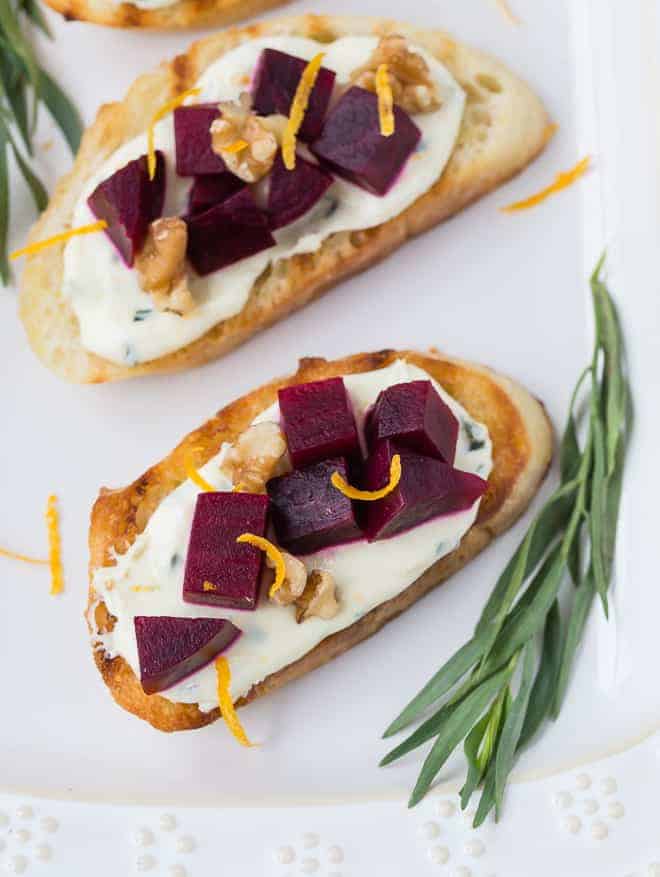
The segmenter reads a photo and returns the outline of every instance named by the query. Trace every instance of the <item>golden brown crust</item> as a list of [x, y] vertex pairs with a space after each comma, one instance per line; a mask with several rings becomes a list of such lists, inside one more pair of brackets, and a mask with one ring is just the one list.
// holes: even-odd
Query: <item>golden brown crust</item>
[[130, 2], [116, 2], [112, 0], [44, 0], [48, 5], [69, 21], [85, 21], [107, 26], [122, 28], [180, 29], [209, 26], [226, 26], [252, 17], [287, 3], [290, 0], [179, 0], [161, 8], [141, 8]]
[[[436, 354], [422, 354], [411, 351], [385, 351], [365, 353], [330, 362], [319, 358], [302, 360], [295, 375], [266, 384], [224, 408], [197, 430], [187, 436], [175, 450], [126, 489], [102, 491], [93, 508], [90, 532], [90, 582], [98, 566], [113, 566], [113, 552], [124, 553], [144, 527], [160, 502], [186, 478], [184, 459], [187, 449], [202, 449], [201, 464], [217, 453], [223, 441], [233, 441], [250, 423], [258, 413], [276, 400], [278, 388], [289, 384], [382, 368], [400, 356], [426, 370], [478, 420], [487, 425], [493, 444], [493, 469], [477, 521], [454, 552], [441, 559], [397, 597], [379, 606], [349, 627], [327, 638], [298, 661], [267, 677], [238, 702], [239, 706], [280, 687], [331, 660], [381, 628], [478, 554], [495, 536], [511, 525], [527, 506], [547, 470], [552, 451], [551, 428], [542, 405], [517, 384], [485, 368]], [[198, 727], [218, 719], [218, 710], [204, 714], [195, 706], [174, 703], [159, 695], [146, 696], [129, 665], [120, 657], [109, 659], [102, 650], [95, 650], [95, 660], [117, 703], [163, 731], [172, 731]], [[112, 623], [102, 603], [95, 610], [100, 630]], [[90, 587], [90, 607], [95, 605], [97, 597]]]
[[114, 364], [86, 351], [81, 343], [76, 317], [60, 291], [63, 266], [63, 246], [52, 247], [28, 259], [21, 283], [20, 314], [33, 350], [48, 367], [67, 380], [83, 383], [105, 382], [153, 373], [168, 373], [203, 364], [226, 353], [253, 335], [311, 301], [340, 280], [366, 268], [386, 256], [410, 238], [438, 224], [524, 168], [545, 145], [549, 132], [545, 110], [530, 89], [494, 58], [456, 43], [440, 31], [419, 30], [401, 23], [379, 19], [310, 15], [269, 21], [216, 34], [193, 44], [188, 52], [137, 79], [122, 102], [102, 106], [94, 123], [86, 132], [72, 171], [60, 181], [47, 209], [29, 235], [32, 242], [69, 228], [73, 209], [88, 179], [120, 145], [143, 131], [147, 119], [168, 99], [193, 85], [204, 70], [221, 55], [246, 39], [272, 34], [295, 34], [328, 41], [347, 34], [402, 33], [435, 54], [466, 89], [468, 102], [458, 143], [446, 168], [437, 183], [402, 214], [371, 230], [331, 235], [316, 252], [277, 262], [255, 283], [245, 308], [235, 316], [216, 325], [200, 338], [170, 355], [132, 367]]

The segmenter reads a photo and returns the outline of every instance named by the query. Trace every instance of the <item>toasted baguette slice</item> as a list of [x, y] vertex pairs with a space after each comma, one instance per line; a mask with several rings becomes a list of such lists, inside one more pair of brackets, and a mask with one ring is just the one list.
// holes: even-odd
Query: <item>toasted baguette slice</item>
[[117, 365], [87, 352], [81, 344], [76, 316], [60, 292], [63, 264], [63, 246], [52, 247], [29, 259], [22, 277], [20, 311], [31, 346], [44, 363], [61, 377], [74, 382], [102, 382], [153, 373], [168, 373], [199, 365], [224, 354], [256, 333], [307, 303], [340, 280], [382, 259], [412, 236], [433, 227], [523, 168], [544, 146], [549, 132], [545, 110], [530, 89], [495, 59], [456, 43], [443, 33], [420, 30], [394, 22], [360, 18], [307, 16], [269, 21], [248, 28], [228, 30], [195, 43], [188, 52], [137, 80], [122, 102], [104, 106], [85, 135], [72, 171], [61, 180], [47, 209], [30, 234], [31, 242], [45, 238], [69, 228], [73, 209], [88, 178], [121, 144], [139, 134], [154, 111], [170, 98], [193, 85], [203, 71], [221, 55], [247, 39], [270, 34], [297, 34], [328, 41], [349, 34], [401, 32], [437, 55], [466, 90], [468, 98], [462, 131], [449, 163], [437, 183], [400, 215], [367, 231], [337, 233], [326, 240], [317, 252], [279, 261], [258, 279], [242, 312], [216, 325], [202, 337], [173, 353], [135, 367]]
[[69, 21], [85, 21], [101, 25], [122, 28], [180, 29], [231, 25], [285, 4], [289, 0], [177, 0], [169, 5], [158, 8], [142, 8], [132, 3], [119, 0], [44, 0], [48, 5]]
[[[347, 628], [329, 636], [299, 660], [266, 677], [238, 702], [239, 707], [317, 668], [368, 637], [462, 567], [519, 517], [532, 499], [547, 470], [552, 454], [552, 430], [543, 406], [520, 385], [488, 369], [439, 355], [389, 351], [365, 353], [330, 362], [319, 358], [301, 360], [296, 375], [267, 384], [229, 405], [187, 437], [172, 453], [124, 490], [102, 490], [93, 508], [90, 531], [90, 583], [97, 567], [114, 565], [114, 555], [124, 553], [146, 525], [160, 502], [186, 478], [184, 458], [189, 450], [196, 447], [200, 465], [218, 453], [223, 442], [232, 441], [248, 427], [257, 414], [276, 401], [278, 388], [292, 384], [383, 368], [401, 357], [429, 372], [473, 417], [488, 427], [493, 445], [493, 468], [477, 520], [463, 538], [458, 548], [435, 563], [418, 579], [396, 597], [381, 604]], [[175, 703], [159, 695], [146, 695], [128, 663], [122, 657], [108, 658], [102, 649], [94, 648], [96, 664], [117, 703], [163, 731], [193, 729], [215, 721], [219, 716], [218, 709], [204, 714], [194, 705]], [[103, 602], [94, 609], [98, 630], [108, 630], [113, 623]], [[99, 599], [90, 586], [89, 608]]]

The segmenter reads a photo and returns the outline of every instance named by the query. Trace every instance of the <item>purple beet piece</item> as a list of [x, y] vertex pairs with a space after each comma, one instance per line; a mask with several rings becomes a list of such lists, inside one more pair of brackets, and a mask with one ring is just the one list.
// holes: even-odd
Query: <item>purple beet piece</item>
[[134, 621], [140, 669], [141, 684], [146, 694], [152, 694], [165, 690], [209, 663], [219, 654], [227, 649], [240, 635], [241, 631], [228, 620], [217, 618], [192, 618], [161, 616], [136, 616]]
[[352, 410], [343, 379], [338, 377], [284, 388], [278, 392], [282, 424], [286, 437], [290, 456], [295, 469], [331, 456], [353, 457], [359, 455], [359, 440]]
[[459, 424], [448, 405], [444, 402], [430, 381], [421, 380], [391, 386], [381, 392], [368, 416], [365, 431], [369, 448], [373, 449], [380, 440], [390, 439], [420, 454], [431, 456], [453, 465], [455, 455]]
[[395, 132], [387, 138], [380, 133], [377, 95], [355, 85], [345, 93], [328, 115], [320, 137], [311, 144], [311, 151], [324, 163], [339, 175], [377, 195], [384, 195], [392, 185], [421, 138], [421, 132], [405, 111], [398, 106], [394, 106]]
[[165, 160], [162, 152], [156, 151], [156, 169], [153, 181], [149, 179], [146, 154], [129, 162], [100, 184], [89, 197], [87, 202], [93, 214], [100, 220], [105, 220], [108, 224], [105, 233], [113, 243], [128, 267], [133, 265], [135, 256], [143, 245], [150, 223], [161, 215], [165, 196]]
[[317, 165], [297, 156], [295, 168], [291, 171], [287, 170], [280, 154], [278, 154], [269, 177], [270, 184], [267, 208], [271, 229], [276, 229], [292, 223], [310, 210], [321, 198], [333, 182], [333, 177]]
[[202, 175], [195, 178], [189, 194], [188, 210], [190, 214], [201, 213], [222, 202], [243, 188], [246, 184], [237, 177], [229, 172], [217, 174]]
[[188, 234], [188, 259], [199, 275], [206, 275], [274, 246], [276, 242], [270, 231], [266, 214], [259, 209], [249, 188], [244, 187], [221, 203], [202, 213], [187, 216]]
[[226, 168], [224, 161], [212, 150], [210, 128], [213, 121], [221, 116], [217, 103], [203, 103], [195, 105], [178, 107], [173, 111], [176, 152], [176, 171], [179, 176], [191, 176], [222, 173]]
[[[257, 604], [263, 553], [251, 545], [235, 542], [238, 537], [246, 531], [262, 537], [265, 533], [269, 503], [268, 496], [235, 492], [209, 492], [198, 494], [188, 550], [183, 589], [183, 599], [187, 602], [242, 609], [255, 609]], [[203, 588], [205, 582], [215, 586], [215, 590]]]
[[352, 541], [362, 536], [354, 514], [352, 502], [331, 484], [331, 475], [337, 470], [346, 480], [349, 474], [345, 458], [338, 457], [317, 463], [270, 480], [267, 487], [271, 503], [271, 512], [279, 545], [296, 554], [309, 553], [328, 546]]
[[397, 453], [401, 456], [402, 472], [401, 479], [396, 489], [381, 500], [365, 503], [365, 532], [369, 541], [387, 538], [420, 524], [434, 517], [468, 509], [486, 490], [487, 482], [473, 474], [461, 471], [442, 461], [414, 453], [386, 439], [379, 443], [366, 463], [364, 482], [366, 489], [378, 489], [388, 483], [392, 456]]
[[[257, 64], [252, 85], [253, 107], [259, 115], [281, 114], [287, 117], [302, 74], [308, 62], [301, 58], [273, 49], [264, 49]], [[303, 122], [298, 135], [303, 142], [310, 142], [319, 136], [335, 83], [335, 73], [327, 68], [321, 67], [312, 90]]]

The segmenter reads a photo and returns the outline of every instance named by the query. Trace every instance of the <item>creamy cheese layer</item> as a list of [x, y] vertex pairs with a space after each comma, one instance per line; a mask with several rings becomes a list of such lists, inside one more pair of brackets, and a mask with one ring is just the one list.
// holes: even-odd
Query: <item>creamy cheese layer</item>
[[[370, 194], [359, 187], [337, 178], [316, 206], [296, 222], [275, 232], [277, 246], [202, 278], [191, 272], [189, 284], [197, 305], [191, 313], [183, 317], [155, 310], [151, 296], [140, 289], [136, 272], [125, 266], [108, 237], [102, 233], [74, 238], [67, 243], [64, 254], [63, 291], [78, 318], [82, 344], [88, 350], [126, 367], [161, 357], [197, 339], [217, 323], [238, 313], [246, 304], [252, 285], [269, 265], [298, 253], [314, 253], [327, 237], [337, 232], [372, 228], [398, 215], [437, 182], [451, 154], [460, 128], [465, 98], [462, 90], [444, 66], [428, 52], [413, 46], [426, 59], [443, 101], [438, 111], [413, 117], [422, 132], [421, 143], [388, 193], [381, 197]], [[338, 83], [347, 83], [352, 71], [367, 61], [377, 44], [376, 37], [345, 37], [326, 46], [309, 39], [293, 37], [270, 37], [244, 43], [211, 64], [197, 84], [202, 90], [194, 101], [205, 102], [235, 99], [247, 86], [261, 51], [269, 46], [310, 60], [318, 51], [325, 51], [324, 65], [336, 72]], [[163, 216], [185, 214], [191, 179], [176, 176], [173, 119], [171, 114], [155, 126], [155, 144], [166, 156], [166, 198]], [[73, 213], [72, 226], [88, 224], [96, 219], [85, 202], [96, 186], [128, 162], [147, 152], [146, 133], [121, 146], [89, 181]]]
[[[231, 695], [235, 700], [246, 694], [253, 685], [303, 656], [329, 635], [347, 627], [380, 604], [398, 595], [441, 557], [451, 552], [474, 522], [479, 506], [478, 500], [469, 510], [439, 517], [389, 539], [368, 543], [364, 540], [322, 550], [302, 558], [309, 569], [329, 570], [336, 581], [340, 610], [330, 621], [314, 617], [298, 625], [293, 606], [278, 606], [263, 596], [255, 612], [194, 605], [183, 602], [182, 591], [187, 550], [198, 489], [191, 481], [186, 481], [165, 498], [128, 551], [116, 559], [116, 566], [97, 569], [92, 586], [117, 621], [112, 633], [92, 637], [110, 657], [122, 656], [140, 678], [134, 624], [135, 615], [162, 615], [229, 618], [244, 634], [226, 653], [232, 669]], [[364, 416], [381, 391], [392, 384], [430, 378], [425, 371], [400, 359], [386, 368], [344, 377], [362, 439]], [[466, 411], [434, 381], [434, 385], [460, 422], [455, 467], [487, 478], [492, 468], [492, 446], [486, 427], [470, 418]], [[197, 703], [204, 712], [218, 706], [215, 668], [212, 663], [161, 694], [174, 702]], [[200, 470], [204, 477], [219, 490], [230, 490], [232, 486], [219, 470], [227, 445], [222, 450]], [[255, 419], [279, 422], [279, 407], [276, 403]], [[131, 591], [134, 586], [157, 586], [157, 591]], [[89, 616], [93, 626], [93, 606]]]

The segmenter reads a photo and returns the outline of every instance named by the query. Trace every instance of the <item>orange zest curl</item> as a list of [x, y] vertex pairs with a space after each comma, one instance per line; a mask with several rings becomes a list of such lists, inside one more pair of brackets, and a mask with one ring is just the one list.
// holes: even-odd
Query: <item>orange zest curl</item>
[[381, 135], [388, 137], [394, 133], [395, 128], [395, 124], [393, 108], [393, 96], [388, 73], [388, 68], [387, 64], [380, 64], [377, 69], [375, 80], [376, 93], [378, 98], [378, 109]]
[[219, 708], [227, 726], [238, 742], [245, 747], [250, 747], [254, 745], [250, 741], [237, 715], [230, 693], [231, 673], [228, 660], [220, 655], [215, 662], [217, 681], [217, 689]]
[[295, 169], [296, 155], [296, 139], [303, 122], [311, 94], [324, 58], [324, 53], [318, 53], [307, 65], [302, 74], [295, 93], [290, 109], [289, 117], [284, 130], [282, 140], [282, 157], [285, 167], [289, 170]]
[[572, 184], [582, 176], [590, 166], [590, 157], [586, 156], [568, 171], [558, 173], [553, 181], [550, 185], [531, 196], [525, 199], [500, 208], [501, 212], [514, 212], [530, 208], [539, 204], [552, 195], [566, 188]]
[[201, 90], [200, 88], [192, 88], [183, 92], [160, 107], [153, 116], [147, 129], [147, 163], [149, 179], [153, 180], [155, 175], [156, 167], [156, 160], [154, 138], [154, 133], [155, 125], [162, 119], [184, 103], [187, 98], [199, 94]]
[[390, 475], [389, 482], [383, 488], [371, 491], [355, 488], [348, 484], [338, 471], [334, 472], [331, 477], [331, 484], [345, 496], [352, 500], [373, 501], [378, 500], [383, 498], [393, 491], [399, 484], [401, 477], [401, 460], [399, 454], [394, 454], [390, 464]]
[[29, 564], [49, 566], [50, 561], [47, 559], [36, 558], [18, 553], [4, 548], [0, 548], [0, 556]]
[[64, 580], [61, 556], [61, 539], [59, 527], [59, 516], [57, 506], [57, 497], [54, 495], [49, 495], [47, 503], [46, 516], [49, 544], [49, 563], [51, 574], [51, 583], [50, 594], [55, 595], [60, 594], [64, 589]]
[[286, 568], [284, 558], [278, 547], [268, 540], [255, 534], [249, 533], [243, 533], [235, 540], [239, 543], [246, 543], [264, 552], [273, 565], [275, 572], [275, 579], [269, 591], [270, 598], [281, 588], [284, 583], [286, 574]]
[[107, 228], [107, 222], [104, 220], [100, 220], [94, 223], [77, 227], [64, 232], [59, 233], [49, 238], [29, 244], [22, 248], [13, 251], [10, 255], [10, 260], [15, 260], [21, 257], [33, 255], [43, 250], [60, 243], [65, 242], [74, 237], [84, 235], [101, 231]]
[[227, 146], [222, 148], [222, 151], [230, 154], [234, 154], [239, 152], [246, 148], [249, 145], [248, 142], [242, 139], [237, 139], [232, 143]]
[[212, 583], [208, 581], [204, 581], [202, 587], [203, 591], [206, 592], [216, 591], [217, 590], [217, 586]]
[[185, 471], [188, 478], [198, 487], [203, 491], [208, 492], [217, 492], [217, 488], [210, 484], [200, 473], [194, 465], [190, 452], [187, 452], [184, 457]]

